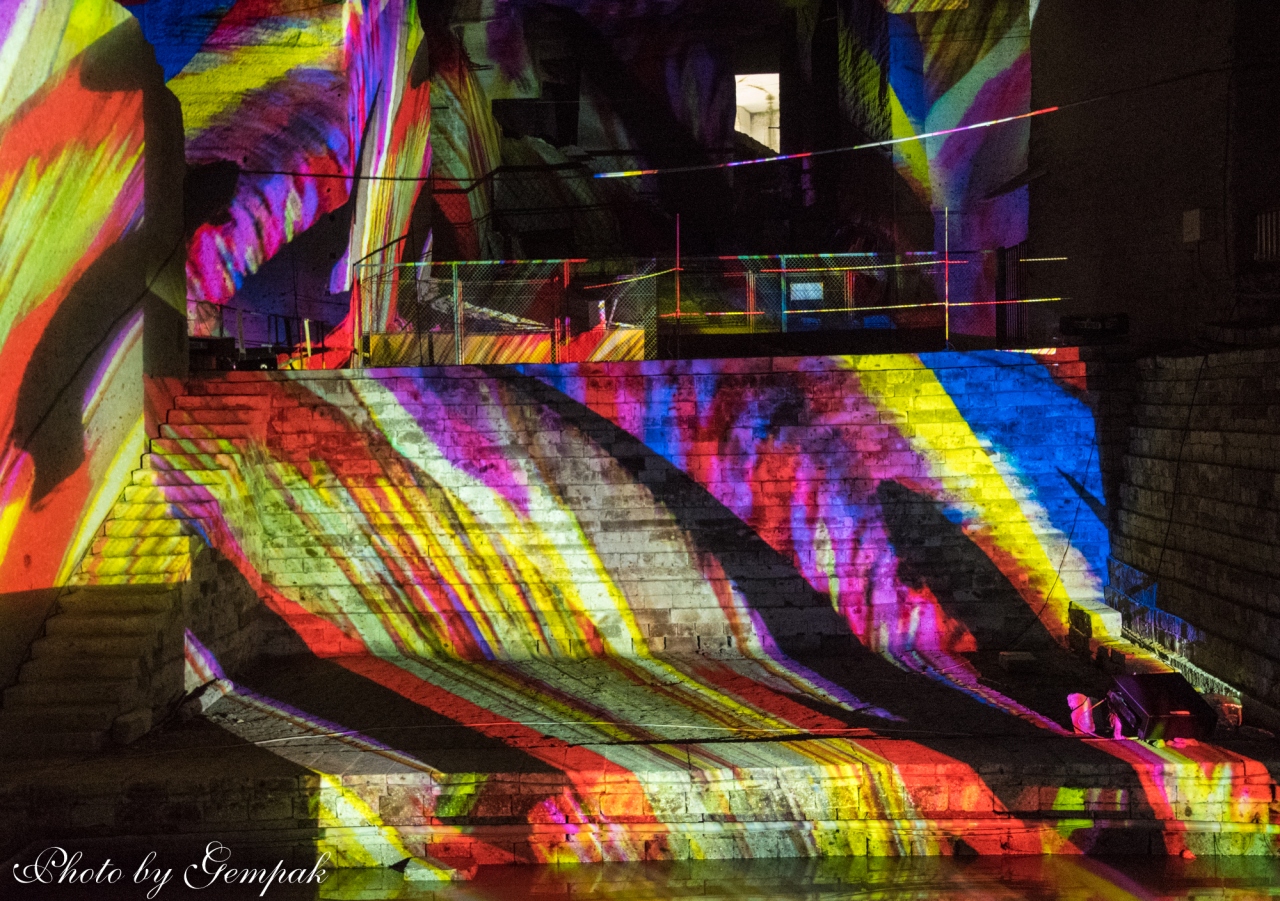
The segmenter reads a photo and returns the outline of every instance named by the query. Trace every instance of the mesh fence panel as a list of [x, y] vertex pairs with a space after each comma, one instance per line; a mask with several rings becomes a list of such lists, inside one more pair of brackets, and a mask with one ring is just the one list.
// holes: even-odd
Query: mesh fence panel
[[661, 273], [657, 260], [605, 260], [593, 261], [576, 269], [567, 295], [570, 333], [578, 335], [569, 343], [567, 359], [575, 362], [650, 358], [654, 355], [657, 301]]
[[385, 334], [370, 335], [368, 363], [377, 366], [651, 359], [658, 355], [658, 334], [745, 334], [863, 329], [940, 329], [949, 318], [967, 325], [994, 314], [994, 254], [956, 251], [946, 258], [936, 253], [896, 254], [859, 253], [686, 259], [678, 270], [672, 259], [490, 261], [401, 265], [368, 269], [361, 275], [363, 291], [370, 297], [395, 297], [395, 310]]
[[562, 362], [645, 358], [645, 330], [652, 332], [655, 290], [651, 282], [654, 261], [594, 261], [546, 260], [522, 262], [492, 261], [406, 265], [371, 269], [362, 275], [362, 288], [370, 297], [395, 292], [397, 313], [388, 332], [368, 336], [368, 366]]

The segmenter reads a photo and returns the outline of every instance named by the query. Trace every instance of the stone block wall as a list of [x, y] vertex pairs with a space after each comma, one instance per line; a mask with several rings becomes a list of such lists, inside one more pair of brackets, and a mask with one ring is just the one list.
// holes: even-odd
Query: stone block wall
[[1125, 626], [1152, 643], [1177, 654], [1243, 691], [1248, 711], [1276, 721], [1280, 702], [1280, 379], [1280, 349], [1259, 349], [1179, 358], [1160, 357], [1139, 361], [1136, 395], [1113, 551], [1121, 577], [1113, 580], [1112, 601], [1125, 611]]
[[1101, 599], [1108, 540], [1098, 427], [1089, 404], [1089, 364], [1071, 350], [1048, 355], [1002, 353], [370, 371], [363, 373], [240, 373], [191, 381], [152, 441], [141, 486], [112, 513], [105, 531], [120, 538], [86, 561], [79, 577], [86, 585], [183, 580], [190, 565], [147, 536], [200, 534], [304, 637], [320, 641], [326, 654], [382, 647], [470, 659], [491, 657], [838, 652], [855, 641], [890, 656], [1024, 648], [1067, 639], [1069, 607], [1095, 618], [1089, 639], [1107, 638]]
[[1064, 641], [1069, 603], [1091, 604], [1101, 594], [1106, 537], [1104, 462], [1117, 419], [1105, 360], [1084, 360], [1074, 348], [1042, 356], [1011, 353], [907, 355], [804, 359], [685, 361], [519, 368], [615, 424], [698, 484], [830, 599], [862, 643], [882, 649], [1012, 647], [1052, 636]]

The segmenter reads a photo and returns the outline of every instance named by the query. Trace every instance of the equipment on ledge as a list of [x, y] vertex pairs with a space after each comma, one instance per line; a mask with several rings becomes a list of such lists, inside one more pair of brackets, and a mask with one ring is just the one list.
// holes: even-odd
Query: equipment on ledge
[[1159, 672], [1115, 675], [1107, 698], [1110, 709], [1119, 717], [1127, 732], [1131, 730], [1140, 738], [1148, 740], [1183, 738], [1206, 740], [1211, 736], [1217, 719], [1216, 713], [1179, 672]]

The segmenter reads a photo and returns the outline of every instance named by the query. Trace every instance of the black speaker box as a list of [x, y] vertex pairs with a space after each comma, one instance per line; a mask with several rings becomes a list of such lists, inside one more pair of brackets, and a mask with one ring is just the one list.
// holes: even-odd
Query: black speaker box
[[1110, 707], [1138, 737], [1149, 740], [1183, 738], [1206, 740], [1211, 736], [1217, 717], [1213, 709], [1186, 680], [1179, 672], [1117, 674], [1107, 697]]
[[235, 369], [252, 371], [273, 370], [278, 369], [278, 359], [274, 350], [269, 347], [264, 348], [250, 348], [246, 349], [242, 358], [236, 362]]

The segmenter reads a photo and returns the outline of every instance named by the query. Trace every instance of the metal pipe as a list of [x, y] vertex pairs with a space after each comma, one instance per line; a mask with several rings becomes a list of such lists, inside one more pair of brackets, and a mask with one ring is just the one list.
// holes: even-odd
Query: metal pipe
[[462, 296], [457, 263], [452, 263], [452, 272], [454, 328], [455, 349], [454, 358], [455, 365], [463, 365], [464, 318], [462, 304]]
[[949, 271], [950, 267], [949, 246], [949, 207], [944, 207], [944, 303], [945, 325], [945, 344], [950, 347], [950, 310]]

